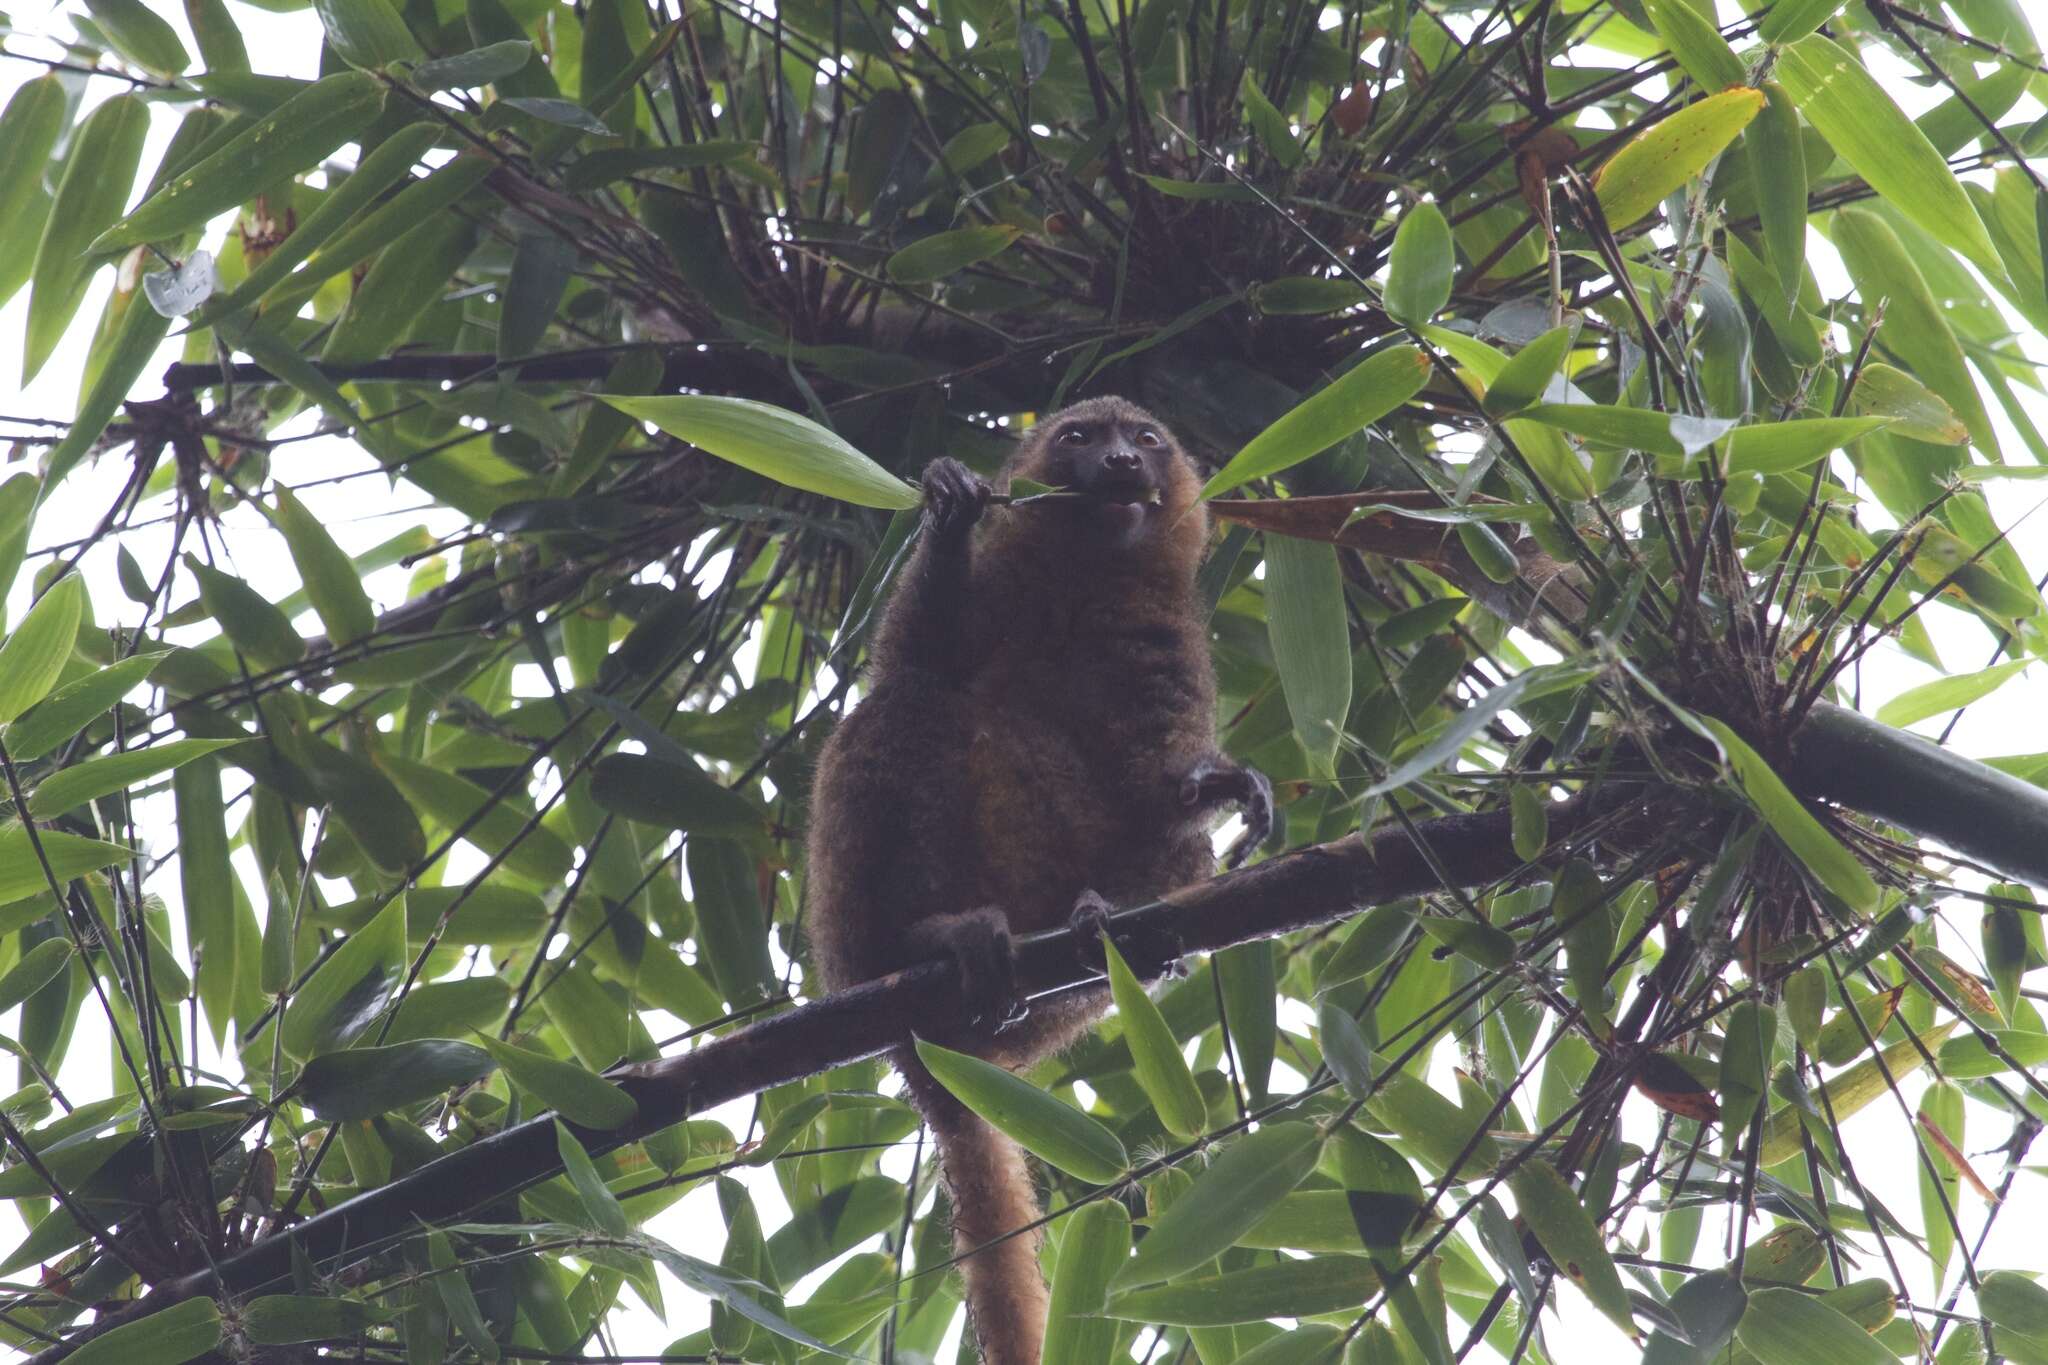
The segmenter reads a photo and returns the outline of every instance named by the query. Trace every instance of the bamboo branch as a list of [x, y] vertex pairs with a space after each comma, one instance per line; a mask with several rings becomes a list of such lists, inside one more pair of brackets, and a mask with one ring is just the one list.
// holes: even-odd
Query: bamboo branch
[[[1289, 853], [1112, 916], [1111, 933], [1129, 960], [1157, 971], [1184, 957], [1341, 920], [1375, 905], [1444, 888], [1430, 865], [1454, 869], [1462, 886], [1484, 885], [1524, 865], [1511, 846], [1509, 814], [1503, 811], [1449, 816], [1364, 839], [1354, 837]], [[574, 1130], [593, 1154], [618, 1148], [727, 1102], [887, 1051], [950, 1015], [964, 1020], [967, 1008], [951, 962], [926, 962], [747, 1026], [685, 1054], [619, 1068], [610, 1074], [640, 1106], [632, 1122], [611, 1131]], [[34, 1356], [32, 1365], [52, 1365], [98, 1334], [195, 1296], [251, 1294], [291, 1282], [294, 1258], [332, 1271], [390, 1248], [428, 1226], [446, 1223], [556, 1175], [561, 1169], [552, 1115], [544, 1115], [480, 1140], [266, 1238], [210, 1268], [159, 1284], [137, 1302]], [[1568, 839], [1605, 821], [1608, 835], [1625, 843], [1684, 818], [1682, 801], [1620, 784], [1553, 806], [1548, 826], [1554, 839]], [[1031, 936], [1018, 944], [1017, 978], [1020, 990], [1034, 999], [1082, 987], [1103, 977], [1101, 946], [1071, 928]]]

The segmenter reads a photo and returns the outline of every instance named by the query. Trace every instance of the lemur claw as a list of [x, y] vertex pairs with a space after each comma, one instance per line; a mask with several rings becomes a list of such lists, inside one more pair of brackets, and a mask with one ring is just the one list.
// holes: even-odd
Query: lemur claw
[[1227, 850], [1223, 861], [1228, 869], [1237, 869], [1272, 837], [1276, 825], [1275, 808], [1271, 785], [1264, 775], [1255, 769], [1217, 757], [1203, 759], [1182, 782], [1179, 795], [1183, 805], [1191, 810], [1214, 804], [1234, 804], [1239, 808], [1247, 829]]
[[992, 495], [991, 485], [957, 460], [941, 456], [925, 468], [922, 484], [924, 492], [924, 518], [934, 533], [944, 537], [957, 537], [972, 528], [982, 516]]

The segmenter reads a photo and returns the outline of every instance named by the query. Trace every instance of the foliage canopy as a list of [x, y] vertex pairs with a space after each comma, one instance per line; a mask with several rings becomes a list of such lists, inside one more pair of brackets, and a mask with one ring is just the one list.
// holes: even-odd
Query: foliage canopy
[[[1059, 1360], [1571, 1359], [1545, 1303], [1582, 1302], [1658, 1361], [2048, 1360], [2048, 1289], [1982, 1251], [2048, 1109], [2048, 1032], [2027, 979], [2048, 960], [2030, 881], [2048, 880], [2048, 755], [1970, 763], [1896, 732], [2012, 688], [2048, 642], [2042, 597], [1982, 490], [2048, 463], [2026, 339], [2048, 327], [2043, 48], [2018, 0], [1775, 0], [1750, 16], [1708, 0], [1028, 0], [656, 0], [310, 0], [318, 79], [254, 74], [240, 10], [186, 0], [180, 25], [137, 0], [84, 0], [63, 50], [0, 111], [0, 301], [24, 295], [24, 381], [48, 365], [109, 273], [74, 412], [0, 487], [0, 586], [19, 606], [0, 645], [0, 995], [21, 1087], [0, 1102], [1, 1185], [27, 1232], [0, 1262], [0, 1337], [21, 1350], [174, 1365], [209, 1351], [335, 1343], [377, 1359], [564, 1358], [682, 1287], [712, 1308], [675, 1357], [931, 1359], [959, 1318], [932, 1162], [879, 1062], [819, 1055], [742, 1108], [658, 1127], [617, 1065], [696, 1051], [804, 998], [800, 847], [809, 756], [857, 691], [861, 646], [915, 521], [917, 471], [941, 453], [993, 471], [1015, 427], [1075, 396], [1118, 390], [1157, 408], [1207, 462], [1221, 531], [1206, 567], [1227, 750], [1274, 777], [1290, 849], [1378, 834], [1491, 842], [1420, 898], [1279, 908], [1291, 933], [1230, 945], [1151, 998], [1114, 962], [1118, 1015], [1027, 1083], [939, 1052], [934, 1069], [1043, 1159]], [[430, 1185], [463, 1220], [312, 1255], [289, 1238], [309, 1212]], [[342, 526], [382, 480], [429, 498], [432, 522], [369, 545]], [[1861, 716], [1856, 666], [1878, 647], [1942, 671]], [[670, 1246], [642, 1225], [693, 1193], [723, 1248]], [[112, 1043], [112, 1084], [80, 1093], [73, 1036]], [[1932, 614], [1981, 632], [1987, 663], [1938, 655]], [[38, 513], [84, 495], [97, 524], [61, 543]], [[296, 589], [237, 569], [256, 542], [288, 552]], [[1917, 1208], [1872, 1193], [1884, 1164], [1918, 1169]]]

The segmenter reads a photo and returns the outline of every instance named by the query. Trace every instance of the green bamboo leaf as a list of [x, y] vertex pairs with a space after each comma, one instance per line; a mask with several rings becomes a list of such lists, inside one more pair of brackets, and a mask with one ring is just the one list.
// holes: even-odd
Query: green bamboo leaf
[[[1947, 308], [1937, 299], [1920, 267], [1890, 222], [1865, 208], [1839, 209], [1828, 221], [1828, 230], [1856, 287], [1864, 298], [1886, 298], [1887, 308], [1878, 335], [1881, 345], [1899, 359], [1913, 376], [1948, 403], [1970, 431], [1972, 438], [1989, 449], [1996, 449], [1996, 436], [1970, 373]], [[1935, 478], [1909, 481], [1906, 496], [1916, 507], [1923, 501], [1921, 490], [1935, 487]]]
[[1910, 440], [1943, 445], [1960, 445], [1969, 440], [1969, 429], [1946, 401], [1903, 371], [1882, 362], [1866, 363], [1851, 396], [1851, 407], [1860, 414], [1888, 419], [1893, 434]]
[[705, 964], [723, 997], [737, 1008], [771, 998], [780, 991], [768, 944], [769, 918], [761, 904], [754, 862], [740, 844], [730, 839], [693, 836], [686, 845], [685, 858], [693, 890]]
[[2044, 1288], [2029, 1275], [2013, 1270], [1997, 1270], [1983, 1275], [1978, 1288], [1978, 1306], [1984, 1317], [1996, 1325], [2030, 1337], [2048, 1339], [2048, 1288]]
[[230, 861], [219, 761], [203, 757], [174, 770], [172, 784], [177, 826], [180, 883], [188, 937], [196, 968], [200, 1001], [217, 1040], [223, 1037], [233, 1012], [238, 950]]
[[114, 252], [147, 242], [174, 238], [315, 166], [338, 147], [355, 139], [382, 111], [385, 87], [368, 73], [353, 71], [327, 77], [300, 93], [186, 169], [91, 243], [89, 252]]
[[268, 905], [259, 952], [260, 989], [265, 996], [275, 997], [287, 991], [296, 973], [297, 920], [301, 909], [280, 874], [273, 873], [266, 888]]
[[370, 635], [376, 627], [375, 612], [351, 558], [336, 544], [321, 521], [305, 508], [287, 486], [280, 484], [277, 489], [277, 522], [312, 605], [328, 632], [331, 645], [347, 645]]
[[1455, 246], [1447, 220], [1436, 204], [1424, 201], [1408, 209], [1399, 226], [1390, 252], [1388, 278], [1382, 301], [1389, 315], [1416, 327], [1429, 322], [1449, 301], [1455, 264]]
[[325, 1053], [310, 1060], [299, 1074], [298, 1094], [318, 1117], [335, 1122], [359, 1121], [411, 1106], [487, 1075], [497, 1065], [488, 1052], [474, 1045], [443, 1038], [409, 1040], [395, 1045], [346, 1049]]
[[1264, 1105], [1269, 1095], [1270, 1075], [1279, 1039], [1277, 1002], [1279, 998], [1277, 948], [1273, 940], [1260, 940], [1231, 946], [1213, 955], [1212, 966], [1220, 984], [1222, 1009], [1229, 1022], [1241, 1070], [1241, 1078], [1254, 1106]]
[[[1782, 297], [1788, 305], [1795, 302], [1804, 273], [1808, 210], [1808, 189], [1804, 141], [1793, 99], [1781, 86], [1773, 82], [1765, 84], [1766, 104], [1744, 135], [1751, 173], [1756, 183], [1758, 211], [1766, 258], [1778, 280]], [[1666, 0], [1673, 8], [1690, 10], [1683, 0]]]
[[1866, 914], [1874, 913], [1880, 901], [1879, 889], [1866, 868], [1804, 807], [1762, 757], [1726, 725], [1710, 716], [1698, 718], [1720, 744], [1736, 782], [1784, 846], [1828, 889], [1853, 909]]
[[1539, 788], [1531, 782], [1517, 782], [1510, 791], [1511, 841], [1516, 856], [1527, 862], [1536, 862], [1549, 843], [1548, 804]]
[[1152, 174], [1144, 174], [1139, 177], [1157, 191], [1170, 197], [1186, 200], [1256, 203], [1259, 197], [1254, 190], [1233, 180], [1227, 181], [1193, 182]]
[[140, 0], [86, 0], [86, 7], [96, 24], [121, 55], [142, 68], [164, 77], [176, 77], [190, 65], [190, 56], [174, 28]]
[[224, 0], [185, 0], [184, 11], [198, 46], [200, 57], [209, 75], [221, 73], [246, 74], [250, 68], [246, 47], [235, 20]]
[[1798, 1043], [1809, 1052], [1814, 1051], [1819, 1039], [1826, 996], [1826, 979], [1820, 968], [1806, 967], [1794, 973], [1787, 979], [1784, 989], [1784, 1001], [1786, 1014]]
[[1232, 1245], [1268, 1211], [1272, 1203], [1292, 1192], [1314, 1169], [1322, 1148], [1323, 1136], [1312, 1124], [1292, 1122], [1270, 1125], [1234, 1141], [1155, 1222], [1137, 1252], [1112, 1281], [1112, 1288], [1127, 1290], [1168, 1280], [1207, 1263]]
[[1501, 712], [1516, 704], [1526, 692], [1541, 695], [1588, 680], [1592, 674], [1580, 665], [1550, 665], [1529, 669], [1495, 688], [1435, 732], [1430, 739], [1363, 793], [1368, 798], [1388, 793], [1414, 782], [1455, 756]]
[[[565, 1171], [582, 1205], [587, 1225], [596, 1231], [615, 1237], [627, 1237], [631, 1231], [631, 1221], [616, 1197], [609, 1190], [584, 1147], [558, 1119], [555, 1124], [557, 1149]], [[758, 1240], [759, 1227], [756, 1219], [753, 1224], [753, 1232]]]
[[344, 61], [357, 68], [380, 68], [396, 61], [417, 62], [425, 55], [390, 0], [312, 0], [312, 5], [325, 30], [327, 41]]
[[[5, 598], [15, 580], [26, 552], [29, 533], [42, 487], [41, 480], [28, 472], [18, 472], [0, 481], [0, 631], [6, 626]], [[4, 143], [0, 143], [0, 157], [4, 157]], [[5, 230], [5, 221], [0, 219], [0, 232]]]
[[[38, 842], [59, 884], [135, 856], [126, 846], [53, 830], [37, 831]], [[48, 881], [25, 826], [17, 824], [0, 825], [0, 906], [48, 891]]]
[[1491, 1135], [1477, 1129], [1480, 1115], [1467, 1113], [1415, 1075], [1390, 1069], [1377, 1057], [1372, 1068], [1379, 1079], [1375, 1094], [1366, 1104], [1367, 1112], [1413, 1148], [1419, 1157], [1433, 1170], [1446, 1170], [1462, 1156], [1457, 1172], [1459, 1179], [1473, 1178], [1492, 1170], [1500, 1161], [1500, 1147]]
[[424, 1237], [430, 1266], [437, 1272], [430, 1280], [448, 1320], [454, 1324], [466, 1342], [487, 1365], [494, 1365], [500, 1357], [499, 1347], [483, 1317], [465, 1268], [458, 1259], [452, 1239], [445, 1231], [433, 1230]]
[[[1826, 1080], [1820, 1087], [1826, 1102], [1817, 1094], [1812, 1101], [1817, 1112], [1831, 1115], [1837, 1125], [1844, 1122], [1923, 1065], [1926, 1054], [1935, 1052], [1961, 1021], [1952, 1019], [1895, 1044]], [[1758, 1165], [1764, 1169], [1800, 1155], [1801, 1112], [1799, 1106], [1788, 1103], [1776, 1109], [1766, 1119], [1759, 1148]]]
[[1489, 971], [1498, 971], [1516, 959], [1517, 945], [1512, 935], [1490, 924], [1454, 916], [1423, 915], [1415, 921], [1424, 933], [1452, 951]]
[[150, 125], [150, 109], [133, 94], [118, 94], [93, 110], [73, 136], [37, 250], [29, 282], [29, 331], [23, 346], [23, 384], [34, 378], [72, 320], [98, 262], [86, 259], [86, 244], [117, 218], [133, 183], [145, 132]]
[[1746, 1308], [1749, 1296], [1739, 1277], [1727, 1269], [1717, 1269], [1689, 1277], [1671, 1296], [1669, 1307], [1691, 1340], [1683, 1345], [1678, 1338], [1661, 1329], [1653, 1335], [1643, 1357], [1644, 1365], [1701, 1365], [1721, 1359]]
[[[420, 226], [445, 215], [444, 211], [477, 189], [497, 163], [487, 156], [456, 156], [402, 190], [346, 228], [341, 215], [323, 224], [329, 238], [307, 256], [305, 267], [287, 278], [268, 276], [263, 264], [253, 269], [248, 280], [221, 301], [222, 314], [246, 308], [268, 294], [267, 305], [287, 317], [315, 293], [324, 281], [367, 260]], [[403, 175], [404, 167], [394, 171], [388, 161], [377, 165], [378, 174]], [[358, 167], [358, 175], [370, 169], [374, 154]], [[347, 194], [346, 183], [334, 193]], [[354, 217], [355, 207], [349, 207], [346, 217]]]
[[1154, 1324], [1198, 1327], [1260, 1322], [1273, 1318], [1299, 1318], [1353, 1310], [1379, 1290], [1381, 1279], [1370, 1262], [1357, 1256], [1320, 1256], [1289, 1260], [1122, 1292], [1111, 1297], [1102, 1311], [1106, 1317]]
[[1118, 1334], [1117, 1325], [1102, 1313], [1109, 1283], [1129, 1255], [1132, 1239], [1130, 1217], [1122, 1204], [1113, 1199], [1098, 1199], [1082, 1206], [1067, 1219], [1051, 1281], [1051, 1293], [1041, 1365], [1111, 1365]]
[[894, 253], [886, 262], [885, 269], [891, 278], [902, 284], [922, 284], [936, 281], [1001, 253], [1020, 235], [1020, 229], [1011, 225], [968, 227], [932, 234]]
[[[45, 940], [27, 951], [16, 964], [0, 977], [0, 1013], [10, 1010], [38, 992], [68, 966], [72, 958], [73, 948], [69, 938], [53, 938]], [[46, 1191], [39, 1179], [30, 1193], [40, 1194]]]
[[158, 350], [169, 327], [170, 317], [140, 295], [147, 277], [124, 289], [125, 271], [108, 306], [102, 328], [87, 359], [88, 384], [73, 420], [61, 441], [48, 453], [46, 479], [53, 488], [91, 451]]
[[183, 558], [186, 569], [194, 576], [204, 608], [257, 669], [271, 669], [297, 662], [305, 653], [305, 643], [283, 613], [241, 579], [206, 565], [187, 552]]
[[637, 397], [600, 395], [611, 406], [717, 456], [792, 487], [865, 506], [908, 509], [922, 501], [917, 490], [880, 467], [833, 432], [794, 412], [748, 399], [702, 396]]
[[245, 741], [229, 739], [180, 739], [100, 757], [60, 770], [41, 782], [29, 796], [29, 813], [42, 819], [55, 816], [97, 798], [123, 790], [206, 755]]
[[1849, 166], [1877, 192], [1935, 238], [1967, 257], [1994, 278], [2004, 274], [1995, 246], [1952, 170], [1920, 129], [1907, 118], [1853, 54], [1821, 34], [1810, 33], [1780, 48], [1778, 79], [1805, 116]]
[[67, 1358], [78, 1365], [180, 1365], [212, 1350], [222, 1339], [223, 1326], [219, 1306], [209, 1297], [194, 1297], [137, 1320], [121, 1324], [86, 1342]]
[[319, 798], [330, 805], [372, 863], [388, 872], [401, 873], [413, 868], [426, 854], [425, 835], [417, 816], [390, 778], [363, 754], [343, 750], [314, 737], [294, 736], [289, 756], [310, 781]]
[[[969, 125], [948, 139], [941, 151], [940, 162], [958, 176], [981, 167], [1009, 146], [1012, 140], [1009, 130], [999, 122], [984, 122]], [[943, 176], [932, 188], [943, 182]]]
[[1931, 586], [1947, 583], [1993, 616], [2017, 620], [2032, 616], [2040, 604], [2030, 588], [2010, 582], [1984, 561], [1990, 556], [1979, 557], [1970, 543], [1929, 519], [1907, 529], [1907, 545], [1914, 557], [1911, 565], [1919, 578]]
[[1651, 212], [1667, 196], [1700, 174], [1755, 117], [1765, 100], [1762, 91], [1740, 87], [1707, 96], [1640, 132], [1609, 159], [1595, 175], [1596, 193], [1610, 228], [1620, 230]]
[[1317, 315], [1335, 312], [1369, 302], [1372, 296], [1364, 287], [1350, 280], [1309, 276], [1288, 276], [1254, 285], [1249, 296], [1254, 307], [1268, 316]]
[[533, 355], [540, 350], [581, 257], [577, 245], [554, 230], [538, 227], [515, 236], [512, 261], [502, 296], [496, 352], [500, 360], [509, 361]]
[[442, 981], [412, 988], [400, 1002], [388, 1033], [382, 1032], [385, 1045], [394, 1046], [407, 1042], [436, 1039], [494, 1029], [503, 1022], [511, 998], [511, 985], [500, 978], [485, 976]]
[[1903, 728], [1925, 719], [1965, 707], [1989, 695], [2025, 669], [2030, 661], [2022, 659], [2000, 664], [1974, 673], [1943, 678], [1907, 689], [1877, 708], [1876, 718], [1885, 724]]
[[1747, 67], [1712, 22], [1686, 0], [1643, 0], [1643, 6], [1657, 33], [1685, 72], [1704, 92], [1715, 93], [1747, 83]]
[[1291, 169], [1300, 163], [1304, 154], [1286, 117], [1262, 91], [1248, 65], [1240, 81], [1240, 96], [1244, 103], [1248, 121], [1265, 149], [1283, 169]]
[[1337, 950], [1324, 964], [1317, 976], [1317, 989], [1324, 990], [1376, 971], [1390, 960], [1414, 931], [1416, 908], [1413, 901], [1399, 901], [1375, 907], [1356, 921]]
[[480, 234], [479, 226], [464, 214], [450, 213], [422, 220], [380, 253], [351, 299], [348, 309], [334, 326], [322, 350], [321, 359], [331, 365], [346, 365], [380, 358], [407, 334], [422, 314], [444, 296], [452, 278], [473, 251]]
[[1482, 401], [1482, 408], [1489, 416], [1502, 417], [1536, 404], [1550, 389], [1570, 349], [1577, 332], [1576, 326], [1568, 324], [1549, 330], [1521, 347], [1487, 386]]
[[1764, 42], [1775, 46], [1793, 42], [1811, 33], [1843, 7], [1844, 0], [1773, 0], [1758, 30], [1758, 35]]
[[1329, 1365], [1340, 1358], [1344, 1349], [1344, 1334], [1339, 1328], [1323, 1323], [1309, 1323], [1272, 1337], [1236, 1359], [1236, 1365]]
[[[17, 1162], [0, 1174], [0, 1199], [11, 1200], [47, 1197], [55, 1190], [66, 1191], [78, 1189], [115, 1156], [128, 1149], [139, 1139], [135, 1133], [119, 1133], [96, 1137], [71, 1137], [50, 1142], [39, 1154], [39, 1163], [50, 1179], [25, 1162]], [[38, 945], [37, 954], [53, 946], [66, 947], [68, 954], [57, 959], [61, 966], [68, 961], [69, 942], [57, 940]]]
[[514, 1083], [575, 1124], [595, 1130], [611, 1130], [630, 1122], [638, 1112], [637, 1102], [619, 1086], [578, 1065], [479, 1034], [480, 1043]]
[[1264, 1217], [1240, 1238], [1238, 1246], [1255, 1249], [1288, 1249], [1315, 1252], [1357, 1253], [1362, 1246], [1359, 1222], [1353, 1211], [1352, 1191], [1336, 1189], [1298, 1190], [1275, 1203]]
[[1726, 467], [1729, 474], [1748, 473], [1773, 474], [1793, 472], [1810, 466], [1813, 462], [1869, 433], [1888, 425], [1887, 417], [1863, 417], [1859, 418], [1822, 418], [1763, 423], [1737, 427], [1728, 433]]
[[142, 655], [132, 655], [63, 685], [6, 726], [6, 752], [17, 763], [30, 763], [75, 736], [145, 681], [170, 654], [167, 648]]
[[520, 802], [494, 798], [492, 792], [452, 771], [386, 754], [379, 757], [378, 766], [409, 803], [448, 831], [465, 828], [464, 839], [494, 857], [502, 857], [503, 866], [517, 875], [547, 886], [567, 878], [574, 861], [573, 849], [546, 825], [534, 824]]
[[1361, 1100], [1369, 1098], [1373, 1087], [1370, 1047], [1356, 1019], [1333, 1001], [1326, 998], [1319, 1003], [1317, 1033], [1326, 1063], [1352, 1097]]
[[245, 1302], [239, 1312], [240, 1332], [252, 1343], [262, 1345], [284, 1345], [345, 1339], [357, 1336], [371, 1328], [389, 1323], [399, 1316], [399, 1309], [382, 1307], [351, 1298], [308, 1295], [266, 1295]]
[[411, 73], [411, 83], [420, 90], [474, 89], [497, 82], [524, 69], [534, 57], [534, 44], [524, 39], [509, 39], [484, 45], [466, 52], [421, 63]]
[[1582, 1290], [1597, 1309], [1632, 1339], [1638, 1339], [1628, 1296], [1599, 1229], [1571, 1185], [1546, 1161], [1539, 1158], [1526, 1161], [1506, 1180], [1521, 1215], [1556, 1268]]
[[20, 625], [0, 642], [0, 724], [8, 724], [48, 696], [73, 652], [85, 603], [83, 580], [73, 573], [49, 587], [21, 621]]
[[1767, 1088], [1776, 1033], [1776, 1010], [1751, 999], [1738, 1002], [1726, 1015], [1720, 1073], [1723, 1129], [1730, 1132], [1745, 1131]]
[[1937, 1081], [1922, 1091], [1916, 1111], [1921, 1159], [1915, 1163], [1920, 1207], [1928, 1255], [1937, 1277], [1945, 1277], [1956, 1244], [1956, 1222], [1961, 1218], [1961, 1176], [1948, 1153], [1955, 1153], [1959, 1161], [1966, 1135], [1966, 1119], [1962, 1091], [1949, 1081]]
[[941, 1084], [972, 1111], [1051, 1166], [1090, 1183], [1109, 1184], [1122, 1178], [1131, 1163], [1121, 1140], [1094, 1119], [1003, 1068], [974, 1057], [919, 1039], [915, 1044], [920, 1059]]
[[1575, 857], [1558, 873], [1551, 900], [1551, 914], [1559, 928], [1565, 947], [1568, 976], [1578, 1005], [1604, 1038], [1611, 1030], [1605, 1001], [1608, 966], [1615, 947], [1615, 926], [1607, 889], [1590, 863]]
[[1556, 427], [1587, 439], [1622, 448], [1633, 448], [1674, 459], [1692, 456], [1735, 428], [1733, 419], [1689, 417], [1636, 408], [1579, 402], [1567, 403], [1538, 403], [1519, 412], [1520, 419]]
[[[1590, 497], [1595, 490], [1587, 460], [1569, 444], [1556, 429], [1517, 416], [1506, 419], [1502, 425], [1537, 477], [1557, 496], [1574, 500]], [[1511, 362], [1503, 352], [1476, 338], [1442, 327], [1432, 326], [1422, 329], [1424, 337], [1443, 349], [1462, 369], [1455, 373], [1482, 402], [1485, 390], [1498, 380]]]
[[655, 170], [691, 170], [737, 163], [757, 150], [758, 142], [735, 139], [710, 139], [672, 147], [602, 148], [583, 154], [564, 174], [564, 184], [580, 193], [595, 190], [622, 179]]
[[1253, 438], [1203, 487], [1201, 498], [1212, 498], [1252, 480], [1278, 473], [1318, 454], [1397, 409], [1419, 390], [1430, 374], [1429, 358], [1414, 346], [1398, 345], [1376, 352], [1297, 405]]
[[24, 213], [37, 195], [61, 134], [65, 131], [69, 104], [62, 84], [53, 72], [22, 83], [10, 98], [0, 116], [0, 228], [18, 229], [18, 216]]
[[2019, 997], [2020, 980], [2025, 970], [2028, 954], [2026, 926], [2021, 910], [2009, 905], [1987, 905], [1979, 928], [1987, 973], [1992, 979], [2001, 1012], [2008, 1019], [2013, 1018]]
[[119, 217], [136, 174], [149, 119], [148, 106], [135, 95], [118, 95], [98, 105], [74, 133], [31, 271], [28, 319], [23, 349], [23, 384], [36, 376], [68, 326], [99, 263], [84, 255], [87, 244]]
[[1165, 1129], [1181, 1138], [1194, 1138], [1206, 1131], [1207, 1107], [1175, 1039], [1162, 1014], [1109, 938], [1104, 937], [1104, 945], [1111, 991], [1132, 1056], [1135, 1077], [1151, 1101]]
[[405, 938], [405, 895], [395, 895], [366, 927], [349, 936], [312, 974], [288, 1004], [280, 1029], [281, 1045], [290, 1056], [307, 1060], [344, 1047], [363, 1033], [386, 1008], [404, 976], [408, 962]]
[[1735, 1338], [1759, 1360], [1776, 1365], [1882, 1365], [1896, 1365], [1897, 1355], [1879, 1345], [1865, 1330], [1843, 1314], [1810, 1295], [1789, 1288], [1768, 1288], [1751, 1293]]
[[1335, 546], [1269, 534], [1265, 539], [1269, 639], [1296, 734], [1317, 771], [1331, 775], [1352, 697], [1351, 646], [1340, 571]]

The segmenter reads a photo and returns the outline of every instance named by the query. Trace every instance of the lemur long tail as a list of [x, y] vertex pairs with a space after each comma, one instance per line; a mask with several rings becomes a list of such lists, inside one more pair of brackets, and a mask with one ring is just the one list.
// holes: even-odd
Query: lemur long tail
[[1040, 1365], [1049, 1295], [1038, 1262], [1039, 1233], [1031, 1227], [1042, 1214], [1023, 1152], [1010, 1139], [965, 1108], [912, 1057], [897, 1058], [911, 1095], [934, 1135], [954, 1217], [954, 1244], [966, 1290], [971, 1328], [979, 1341], [983, 1365]]

